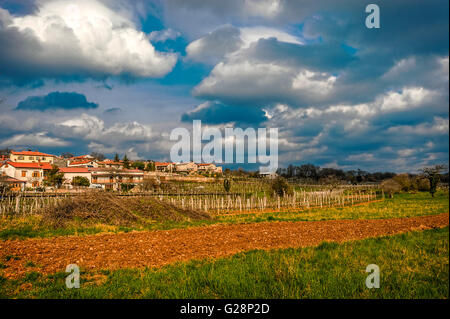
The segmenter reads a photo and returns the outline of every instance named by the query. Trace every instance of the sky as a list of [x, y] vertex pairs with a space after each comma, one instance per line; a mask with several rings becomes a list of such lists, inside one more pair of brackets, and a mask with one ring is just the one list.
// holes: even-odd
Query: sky
[[[381, 0], [369, 2], [357, 0], [291, 0], [165, 0], [146, 1], [103, 0], [0, 0], [0, 148], [34, 149], [55, 154], [69, 152], [79, 155], [98, 151], [111, 157], [116, 153], [136, 159], [170, 160], [171, 132], [174, 128], [184, 127], [192, 131], [192, 120], [202, 120], [202, 127], [278, 128], [279, 144], [279, 166], [310, 164], [347, 170], [360, 168], [369, 171], [415, 172], [423, 166], [449, 163], [449, 1]], [[380, 28], [367, 28], [365, 7], [374, 2], [380, 7]], [[238, 165], [253, 170], [254, 164]]]

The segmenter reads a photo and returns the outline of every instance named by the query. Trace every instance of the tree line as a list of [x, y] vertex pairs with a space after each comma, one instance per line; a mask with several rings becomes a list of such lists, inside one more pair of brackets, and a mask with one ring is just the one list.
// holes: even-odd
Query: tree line
[[326, 182], [333, 178], [350, 184], [367, 183], [376, 183], [394, 177], [396, 174], [392, 172], [376, 172], [372, 173], [360, 169], [345, 171], [341, 169], [331, 168], [324, 168], [311, 164], [305, 164], [298, 166], [290, 165], [286, 168], [280, 168], [277, 170], [277, 174], [288, 179], [295, 179], [307, 183], [317, 183]]

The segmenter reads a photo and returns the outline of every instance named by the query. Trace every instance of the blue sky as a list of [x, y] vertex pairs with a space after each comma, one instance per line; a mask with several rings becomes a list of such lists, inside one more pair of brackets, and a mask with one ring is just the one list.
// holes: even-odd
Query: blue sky
[[111, 156], [117, 153], [134, 158], [169, 160], [171, 129], [178, 127], [192, 128], [192, 120], [200, 119], [206, 127], [277, 127], [279, 131], [279, 165], [311, 163], [336, 168], [412, 172], [423, 166], [448, 162], [449, 126], [449, 45], [448, 1], [378, 1], [382, 22], [380, 29], [366, 29], [365, 24], [365, 2], [354, 0], [333, 1], [245, 0], [216, 1], [184, 0], [127, 1], [117, 0], [0, 0], [0, 148], [35, 149], [58, 154], [68, 151], [77, 154], [101, 152]]

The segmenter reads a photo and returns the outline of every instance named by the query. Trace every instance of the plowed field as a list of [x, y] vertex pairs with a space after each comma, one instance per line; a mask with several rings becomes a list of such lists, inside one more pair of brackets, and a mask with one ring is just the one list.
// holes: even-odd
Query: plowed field
[[[19, 277], [32, 270], [47, 274], [64, 271], [68, 264], [78, 264], [82, 269], [88, 270], [151, 267], [158, 267], [178, 261], [186, 261], [191, 259], [214, 258], [227, 256], [240, 252], [255, 249], [267, 249], [312, 246], [324, 241], [333, 241], [340, 242], [394, 234], [415, 230], [444, 227], [449, 225], [449, 213], [443, 213], [438, 215], [407, 218], [355, 220], [337, 220], [302, 222], [270, 222], [246, 224], [216, 225], [184, 229], [84, 236], [72, 236], [41, 239], [14, 240], [0, 241], [0, 256], [2, 263], [8, 266], [2, 271], [7, 278]], [[30, 267], [31, 261], [35, 266]]]

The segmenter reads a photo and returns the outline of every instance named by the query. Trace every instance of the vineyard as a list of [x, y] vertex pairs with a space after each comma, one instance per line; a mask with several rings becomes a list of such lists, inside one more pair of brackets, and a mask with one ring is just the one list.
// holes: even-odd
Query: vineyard
[[292, 195], [286, 194], [282, 196], [273, 195], [269, 196], [265, 194], [261, 195], [256, 194], [244, 195], [225, 195], [171, 196], [159, 196], [160, 201], [165, 201], [182, 208], [188, 208], [194, 210], [201, 210], [213, 213], [227, 213], [263, 211], [293, 211], [321, 207], [342, 207], [367, 202], [373, 201], [377, 199], [377, 193], [373, 190], [349, 192], [341, 189], [330, 191], [294, 191]]
[[[342, 185], [331, 187], [327, 185], [304, 185], [290, 184], [290, 192], [278, 194], [274, 192], [269, 182], [249, 179], [233, 182], [231, 189], [225, 192], [223, 182], [209, 183], [164, 183], [160, 187], [144, 192], [125, 193], [119, 192], [108, 192], [109, 198], [116, 197], [115, 201], [120, 208], [120, 201], [131, 197], [142, 200], [142, 207], [146, 205], [145, 200], [149, 198], [183, 209], [206, 212], [213, 215], [218, 214], [231, 214], [247, 212], [264, 212], [297, 211], [314, 208], [329, 207], [342, 207], [371, 202], [383, 198], [384, 194], [373, 185]], [[31, 193], [3, 194], [0, 201], [0, 216], [24, 216], [48, 212], [59, 207], [62, 203], [82, 201], [86, 202], [86, 198], [94, 202], [100, 199], [105, 192], [89, 190], [67, 194], [50, 192], [42, 193]]]

